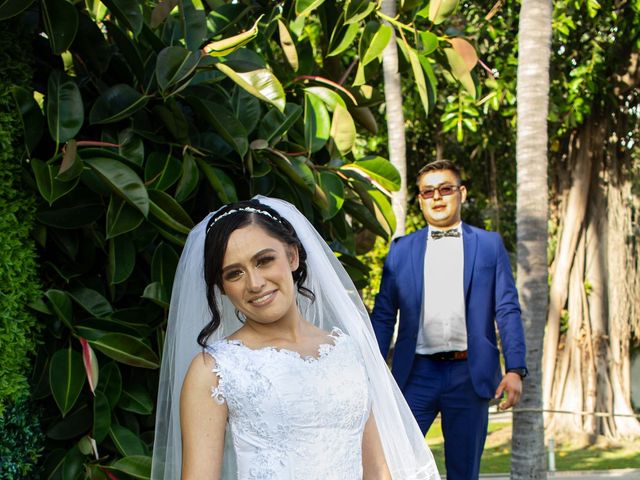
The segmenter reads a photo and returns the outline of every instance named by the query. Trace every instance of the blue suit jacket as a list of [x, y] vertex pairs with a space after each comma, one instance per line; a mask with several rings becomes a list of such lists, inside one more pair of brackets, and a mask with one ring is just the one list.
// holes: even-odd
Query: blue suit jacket
[[[482, 230], [463, 223], [464, 277], [464, 288], [468, 345], [468, 363], [474, 389], [480, 397], [492, 399], [502, 376], [496, 338], [495, 323], [498, 327], [506, 368], [525, 368], [525, 340], [518, 297], [507, 253], [499, 234]], [[400, 313], [398, 331], [392, 363], [392, 372], [401, 390], [408, 379], [414, 359], [423, 298], [423, 273], [428, 227], [411, 234], [394, 240], [385, 261], [380, 289], [371, 318], [382, 355], [387, 358], [398, 310]]]

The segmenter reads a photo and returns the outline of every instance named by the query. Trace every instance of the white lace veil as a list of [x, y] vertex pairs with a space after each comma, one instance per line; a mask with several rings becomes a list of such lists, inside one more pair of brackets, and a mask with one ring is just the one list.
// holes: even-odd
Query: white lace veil
[[[298, 299], [302, 314], [309, 321], [327, 331], [336, 326], [352, 337], [363, 358], [371, 386], [372, 408], [388, 465], [394, 480], [434, 480], [440, 478], [433, 457], [404, 399], [380, 353], [367, 312], [348, 274], [323, 239], [308, 220], [293, 205], [281, 200], [259, 196], [255, 200], [274, 209], [291, 223], [307, 253], [308, 277], [304, 285], [316, 295], [314, 303], [300, 295]], [[211, 318], [206, 296], [203, 268], [205, 231], [211, 213], [195, 227], [189, 235], [178, 265], [173, 288], [160, 375], [151, 480], [179, 480], [181, 476], [181, 440], [179, 412], [179, 397], [184, 376], [192, 358], [203, 349], [196, 342], [198, 334]], [[209, 337], [209, 342], [228, 336], [241, 326], [229, 301], [216, 291], [222, 321], [221, 326]], [[232, 450], [227, 442], [222, 480], [236, 480]]]

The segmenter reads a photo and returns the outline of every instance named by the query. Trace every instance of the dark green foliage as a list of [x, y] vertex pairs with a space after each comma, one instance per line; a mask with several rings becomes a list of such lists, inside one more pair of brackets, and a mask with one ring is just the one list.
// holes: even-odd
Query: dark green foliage
[[0, 419], [0, 480], [18, 480], [35, 478], [35, 465], [44, 445], [44, 437], [40, 429], [38, 413], [28, 399], [24, 398], [19, 401], [7, 404]]
[[20, 121], [15, 109], [10, 89], [14, 85], [23, 85], [29, 82], [31, 71], [30, 65], [25, 60], [29, 50], [27, 42], [3, 21], [1, 25], [0, 42], [0, 282], [3, 291], [0, 297], [0, 391], [0, 415], [5, 402], [9, 400], [17, 401], [28, 392], [27, 371], [29, 365], [28, 354], [33, 353], [36, 347], [33, 334], [36, 319], [26, 305], [40, 296], [36, 275], [35, 250], [30, 234], [34, 224], [35, 202], [22, 181], [20, 159], [22, 150]]
[[0, 479], [14, 480], [32, 478], [32, 473], [43, 444], [38, 418], [30, 404], [27, 376], [29, 372], [30, 357], [36, 350], [35, 332], [36, 318], [26, 305], [40, 297], [39, 286], [36, 273], [36, 260], [35, 247], [30, 235], [34, 226], [35, 200], [23, 183], [20, 159], [23, 151], [19, 116], [15, 110], [11, 89], [12, 85], [23, 85], [29, 82], [32, 74], [29, 58], [29, 42], [25, 42], [25, 36], [16, 33], [14, 26], [0, 21], [0, 283], [2, 292], [0, 296], [0, 391]]

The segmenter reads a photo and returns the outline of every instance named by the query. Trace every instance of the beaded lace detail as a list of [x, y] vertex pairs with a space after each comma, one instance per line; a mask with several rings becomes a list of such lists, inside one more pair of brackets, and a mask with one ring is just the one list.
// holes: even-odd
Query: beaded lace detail
[[236, 456], [239, 479], [284, 480], [356, 480], [362, 478], [362, 434], [369, 414], [370, 402], [367, 375], [360, 356], [350, 337], [338, 329], [334, 329], [329, 337], [333, 342], [320, 345], [317, 357], [309, 356], [304, 357], [294, 351], [272, 347], [251, 350], [238, 340], [222, 340], [214, 343], [205, 350], [217, 361], [214, 371], [218, 377], [218, 386], [212, 389], [212, 397], [219, 403], [227, 402], [229, 415], [228, 420]]

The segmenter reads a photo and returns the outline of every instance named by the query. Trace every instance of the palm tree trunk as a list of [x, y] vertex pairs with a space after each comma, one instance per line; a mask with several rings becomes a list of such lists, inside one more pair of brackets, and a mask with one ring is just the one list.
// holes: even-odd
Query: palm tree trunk
[[525, 381], [520, 407], [523, 411], [514, 410], [514, 420], [511, 477], [515, 479], [545, 479], [544, 456], [544, 430], [542, 408], [541, 364], [545, 323], [548, 304], [547, 225], [548, 210], [547, 147], [547, 119], [549, 95], [549, 73], [552, 7], [551, 0], [523, 0], [520, 13], [519, 34], [519, 58], [517, 84], [518, 119], [516, 157], [517, 161], [517, 281], [526, 333], [529, 375]]
[[[387, 125], [388, 137], [389, 159], [399, 172], [401, 179], [401, 186], [399, 191], [392, 193], [392, 206], [396, 219], [396, 228], [393, 237], [404, 235], [407, 204], [407, 176], [405, 130], [400, 76], [398, 70], [398, 52], [394, 33], [390, 41], [382, 54]], [[382, 0], [381, 9], [384, 14], [392, 18], [396, 16], [396, 7], [395, 0]]]

